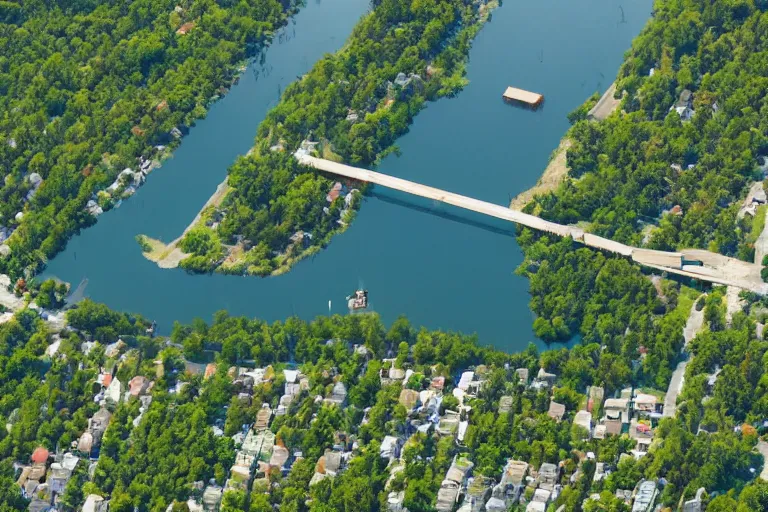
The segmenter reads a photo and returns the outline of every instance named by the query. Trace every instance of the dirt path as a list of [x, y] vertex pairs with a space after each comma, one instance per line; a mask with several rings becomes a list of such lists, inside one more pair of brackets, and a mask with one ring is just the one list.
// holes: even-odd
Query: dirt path
[[568, 170], [566, 162], [566, 155], [567, 149], [571, 147], [572, 143], [570, 139], [566, 136], [560, 142], [544, 172], [535, 185], [531, 188], [522, 192], [511, 201], [510, 208], [516, 210], [520, 210], [533, 199], [534, 196], [543, 194], [555, 190], [565, 178], [568, 174]]

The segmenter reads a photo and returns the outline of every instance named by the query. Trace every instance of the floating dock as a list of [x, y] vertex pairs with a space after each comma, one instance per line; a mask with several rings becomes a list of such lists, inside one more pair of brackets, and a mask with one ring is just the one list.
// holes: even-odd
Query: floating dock
[[544, 96], [540, 94], [512, 87], [507, 87], [507, 88], [501, 97], [506, 101], [516, 103], [535, 109], [543, 102]]

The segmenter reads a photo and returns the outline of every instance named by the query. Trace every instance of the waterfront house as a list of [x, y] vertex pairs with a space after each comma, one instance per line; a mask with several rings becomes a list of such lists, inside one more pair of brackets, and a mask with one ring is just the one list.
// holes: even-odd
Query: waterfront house
[[519, 368], [515, 371], [518, 377], [520, 383], [526, 385], [528, 384], [529, 376], [529, 372], [528, 368]]

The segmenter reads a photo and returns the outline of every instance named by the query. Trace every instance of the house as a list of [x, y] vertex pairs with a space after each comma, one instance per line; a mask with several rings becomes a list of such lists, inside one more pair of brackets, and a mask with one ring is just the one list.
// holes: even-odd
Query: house
[[694, 498], [685, 502], [683, 505], [682, 512], [701, 512], [704, 510], [702, 502], [702, 495], [706, 492], [704, 487], [698, 489]]
[[670, 110], [674, 110], [680, 117], [682, 121], [688, 121], [694, 116], [693, 103], [693, 94], [689, 89], [684, 89], [681, 93], [678, 100]]
[[640, 422], [636, 419], [632, 419], [629, 430], [629, 436], [636, 441], [636, 451], [643, 452], [647, 452], [653, 439], [653, 429], [649, 425]]
[[444, 415], [440, 419], [436, 429], [439, 434], [445, 436], [454, 435], [458, 430], [460, 419], [459, 413], [454, 411], [446, 410]]
[[412, 411], [416, 406], [419, 402], [419, 392], [414, 390], [408, 389], [402, 389], [398, 399], [399, 403], [405, 407], [408, 412]]
[[189, 33], [195, 26], [195, 22], [188, 22], [183, 24], [176, 30], [176, 34], [179, 35], [185, 35]]
[[551, 401], [549, 406], [548, 415], [556, 421], [560, 422], [565, 414], [566, 410], [565, 405], [558, 403], [554, 401]]
[[311, 486], [328, 477], [334, 477], [341, 471], [344, 460], [341, 453], [328, 450], [326, 450], [325, 454], [319, 458], [315, 468], [315, 472], [309, 484]]
[[492, 496], [485, 505], [486, 512], [507, 512], [508, 509], [505, 501], [499, 498]]
[[548, 463], [543, 463], [539, 470], [537, 479], [539, 487], [546, 490], [552, 491], [559, 480], [560, 474], [560, 468], [554, 464]]
[[283, 446], [277, 445], [273, 448], [271, 459], [270, 457], [269, 466], [281, 469], [281, 471], [289, 467], [290, 453], [288, 449]]
[[613, 399], [607, 399], [604, 404], [604, 411], [606, 419], [613, 420], [619, 420], [623, 423], [629, 423], [629, 401], [625, 398], [615, 398]]
[[595, 472], [593, 476], [593, 482], [598, 482], [603, 480], [607, 476], [609, 472], [608, 472], [606, 467], [606, 463], [602, 462], [597, 462], [595, 468]]
[[653, 510], [653, 506], [658, 493], [657, 489], [656, 482], [652, 480], [645, 480], [640, 482], [636, 490], [632, 508], [632, 512], [649, 512]]
[[102, 497], [98, 495], [94, 494], [90, 494], [86, 499], [83, 505], [82, 512], [107, 512], [108, 508], [108, 502]]
[[346, 402], [347, 392], [347, 388], [343, 382], [339, 381], [333, 385], [331, 394], [324, 400], [326, 403], [330, 403], [335, 404], [339, 406], [343, 406]]
[[63, 493], [70, 478], [79, 461], [79, 458], [70, 452], [64, 454], [60, 461], [54, 462], [51, 466], [51, 473], [48, 479], [50, 490], [58, 494]]
[[518, 377], [520, 383], [526, 385], [528, 384], [529, 376], [529, 372], [528, 368], [517, 368], [515, 371]]
[[103, 407], [95, 413], [93, 417], [89, 419], [88, 428], [81, 436], [77, 447], [79, 452], [90, 456], [92, 449], [98, 447], [111, 419], [111, 413]]
[[268, 404], [263, 404], [261, 410], [260, 408], [256, 415], [256, 420], [254, 424], [254, 429], [258, 431], [259, 430], [264, 430], [268, 428], [270, 419], [272, 414], [272, 411]]
[[407, 512], [403, 505], [405, 495], [404, 491], [397, 492], [393, 491], [388, 494], [387, 501], [387, 512]]
[[382, 441], [380, 448], [380, 457], [387, 459], [390, 463], [394, 460], [399, 458], [400, 454], [400, 450], [402, 445], [402, 441], [400, 439], [393, 436], [386, 436]]
[[115, 405], [119, 403], [121, 399], [122, 393], [122, 385], [118, 378], [113, 378], [108, 386], [105, 391], [104, 398], [107, 404]]
[[583, 428], [587, 431], [587, 436], [591, 431], [591, 424], [592, 416], [588, 411], [584, 410], [579, 410], [576, 414], [572, 423], [579, 426]]
[[475, 373], [472, 371], [466, 371], [462, 373], [462, 374], [458, 383], [456, 387], [460, 389], [465, 392], [468, 392], [471, 383], [474, 379]]
[[444, 390], [445, 382], [445, 376], [438, 376], [431, 379], [430, 388], [434, 391], [440, 393]]
[[142, 376], [134, 376], [129, 382], [129, 392], [131, 396], [138, 397], [145, 394], [149, 391], [151, 383], [146, 377]]
[[526, 478], [529, 466], [527, 462], [509, 459], [506, 464], [501, 476], [499, 484], [493, 488], [492, 496], [507, 503], [511, 504], [517, 501], [525, 486]]
[[202, 498], [203, 509], [207, 512], [218, 512], [223, 496], [223, 488], [216, 485], [210, 485], [205, 488]]
[[485, 505], [490, 497], [493, 482], [488, 478], [479, 475], [469, 479], [466, 492], [461, 506], [457, 512], [480, 512], [486, 509]]
[[461, 488], [465, 485], [468, 474], [474, 465], [471, 461], [463, 457], [455, 456], [453, 461], [438, 491], [436, 509], [440, 512], [451, 512], [456, 504]]
[[598, 409], [602, 406], [604, 397], [604, 388], [599, 386], [590, 386], [588, 392], [588, 402], [587, 409], [590, 413], [596, 408]]
[[653, 395], [640, 393], [635, 397], [634, 402], [634, 407], [635, 411], [643, 413], [652, 413], [656, 412], [657, 402], [657, 397]]

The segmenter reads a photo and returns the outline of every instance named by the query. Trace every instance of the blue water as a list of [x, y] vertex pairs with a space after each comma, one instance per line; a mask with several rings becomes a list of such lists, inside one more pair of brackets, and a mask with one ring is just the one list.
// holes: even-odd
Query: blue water
[[[347, 313], [344, 297], [359, 286], [369, 289], [372, 307], [388, 322], [405, 313], [415, 325], [477, 333], [481, 341], [509, 351], [519, 349], [536, 340], [532, 332], [527, 280], [512, 273], [522, 260], [511, 224], [379, 188], [366, 199], [353, 225], [314, 258], [302, 261], [289, 273], [276, 277], [192, 276], [181, 270], [163, 270], [143, 258], [134, 238], [138, 233], [168, 241], [177, 237], [222, 180], [236, 156], [246, 152], [267, 109], [276, 103], [279, 91], [326, 52], [338, 49], [368, 5], [359, 0], [325, 0], [308, 5], [267, 51], [263, 66], [253, 65], [238, 84], [185, 139], [172, 160], [153, 173], [138, 194], [70, 242], [65, 252], [50, 262], [47, 273], [76, 284], [87, 278], [85, 294], [114, 308], [139, 313], [158, 321], [161, 331], [168, 332], [174, 320], [209, 319], [217, 309], [275, 321], [294, 314], [309, 319], [328, 312]], [[603, 91], [614, 78], [624, 52], [650, 15], [651, 0], [622, 4], [615, 0], [587, 0], [580, 2], [549, 0], [538, 2], [505, 1], [475, 39], [468, 68], [469, 85], [456, 97], [428, 105], [398, 144], [403, 155], [387, 157], [377, 170], [502, 205], [535, 183], [568, 126], [566, 115], [595, 91]], [[546, 98], [543, 108], [533, 112], [503, 104], [501, 94], [510, 85], [542, 93]]]

